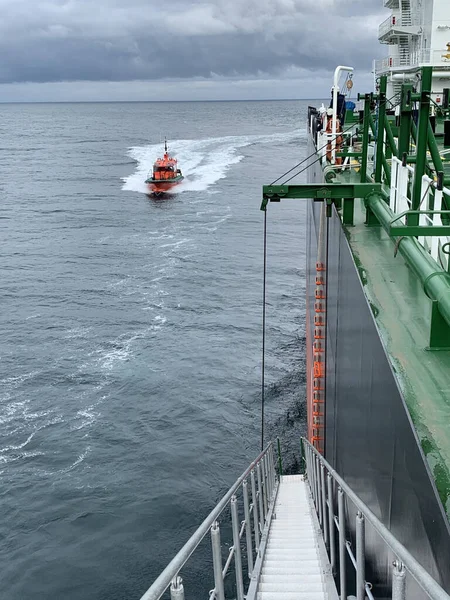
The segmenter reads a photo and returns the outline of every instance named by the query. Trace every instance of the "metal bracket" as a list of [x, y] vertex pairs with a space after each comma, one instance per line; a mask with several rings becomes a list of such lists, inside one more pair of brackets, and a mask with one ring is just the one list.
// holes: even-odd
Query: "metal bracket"
[[409, 210], [398, 214], [390, 221], [389, 225], [388, 234], [391, 236], [403, 236], [407, 237], [428, 236], [446, 236], [450, 235], [450, 225], [443, 225], [439, 226], [433, 225], [419, 225], [395, 224], [401, 219], [410, 215], [432, 214], [448, 215], [450, 218], [450, 210]]
[[274, 202], [280, 202], [282, 198], [303, 199], [312, 199], [316, 201], [327, 199], [333, 200], [338, 199], [346, 199], [365, 198], [372, 194], [381, 194], [381, 183], [362, 183], [328, 184], [322, 183], [320, 184], [271, 185], [263, 186], [263, 198], [261, 206], [261, 210], [265, 210], [269, 201]]
[[263, 198], [260, 210], [265, 211], [269, 201], [274, 202], [280, 202], [282, 198], [307, 199], [311, 199], [315, 201], [327, 200], [327, 216], [331, 217], [331, 206], [334, 202], [337, 208], [341, 208], [341, 202], [343, 199], [343, 207], [342, 220], [345, 225], [353, 225], [354, 200], [358, 198], [364, 199], [373, 194], [381, 194], [381, 183], [363, 183], [327, 184], [323, 183], [321, 184], [272, 185], [267, 186], [263, 186]]

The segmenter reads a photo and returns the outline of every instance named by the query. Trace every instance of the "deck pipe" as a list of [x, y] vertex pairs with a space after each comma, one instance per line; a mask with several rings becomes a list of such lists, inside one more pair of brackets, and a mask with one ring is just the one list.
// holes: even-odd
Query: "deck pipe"
[[[440, 268], [431, 256], [419, 243], [414, 237], [402, 237], [399, 239], [391, 237], [392, 240], [397, 243], [398, 249], [420, 281], [426, 294], [431, 300], [436, 302], [440, 313], [450, 327], [450, 275]], [[387, 233], [389, 234], [390, 225], [395, 215], [380, 195], [376, 194], [372, 194], [366, 198], [366, 207], [371, 210]]]

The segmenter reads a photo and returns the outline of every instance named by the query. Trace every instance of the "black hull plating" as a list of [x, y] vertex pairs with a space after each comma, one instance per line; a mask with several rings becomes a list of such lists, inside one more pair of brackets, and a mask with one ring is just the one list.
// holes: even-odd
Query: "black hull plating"
[[[333, 208], [333, 215], [327, 221], [326, 241], [327, 273], [327, 307], [325, 457], [357, 494], [415, 557], [446, 590], [450, 592], [450, 547], [449, 526], [394, 373], [386, 353], [371, 309], [365, 294], [352, 253], [337, 213]], [[320, 204], [310, 200], [308, 214], [308, 234], [307, 238], [309, 338], [313, 340], [314, 296], [319, 228]], [[376, 597], [385, 596], [384, 587], [393, 558], [385, 549], [374, 531], [368, 528], [366, 534], [368, 551], [367, 580], [378, 586]], [[413, 582], [408, 585], [407, 598], [422, 598], [424, 593]], [[315, 164], [308, 172], [309, 181], [322, 181], [322, 170]], [[350, 531], [355, 524], [350, 522]]]

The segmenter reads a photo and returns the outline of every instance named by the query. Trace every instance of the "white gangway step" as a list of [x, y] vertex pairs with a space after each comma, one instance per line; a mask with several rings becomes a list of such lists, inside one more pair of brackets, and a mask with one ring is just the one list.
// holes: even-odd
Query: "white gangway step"
[[322, 537], [313, 509], [309, 488], [302, 475], [282, 476], [276, 501], [261, 573], [258, 584], [257, 600], [331, 600], [335, 596], [330, 585], [331, 569], [323, 545]]

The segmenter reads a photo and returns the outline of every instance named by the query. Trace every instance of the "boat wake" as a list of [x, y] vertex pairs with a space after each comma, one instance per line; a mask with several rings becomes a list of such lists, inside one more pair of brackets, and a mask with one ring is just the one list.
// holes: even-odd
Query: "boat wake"
[[[186, 191], [204, 191], [226, 176], [227, 172], [231, 166], [240, 162], [244, 157], [240, 150], [247, 146], [255, 144], [264, 144], [278, 142], [285, 142], [298, 136], [298, 132], [291, 132], [266, 135], [231, 136], [196, 140], [174, 140], [170, 143], [185, 178], [183, 182], [175, 188], [171, 190], [171, 194], [177, 194]], [[128, 150], [129, 156], [135, 160], [137, 164], [135, 172], [124, 178], [123, 190], [148, 193], [145, 181], [155, 160], [161, 153], [161, 143], [157, 144], [133, 147]]]

